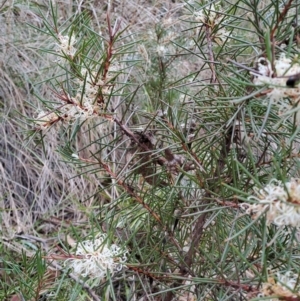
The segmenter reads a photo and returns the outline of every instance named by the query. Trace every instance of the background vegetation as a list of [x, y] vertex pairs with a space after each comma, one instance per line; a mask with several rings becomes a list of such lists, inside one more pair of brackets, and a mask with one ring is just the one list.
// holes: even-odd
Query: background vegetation
[[[285, 279], [299, 272], [299, 232], [297, 227], [280, 227], [269, 222], [264, 214], [252, 220], [239, 204], [251, 201], [256, 189], [261, 189], [273, 179], [286, 182], [299, 177], [298, 78], [289, 77], [294, 86], [279, 99], [270, 97], [275, 85], [255, 85], [257, 62], [261, 56], [270, 62], [272, 70], [283, 52], [297, 66], [299, 59], [298, 1], [260, 1], [256, 0], [214, 1], [141, 1], [8, 1], [0, 5], [0, 164], [1, 239], [0, 244], [0, 300], [257, 300], [280, 297], [284, 300], [300, 300], [297, 276], [292, 277], [292, 287]], [[83, 259], [75, 251], [87, 241], [96, 242], [99, 236], [104, 237], [102, 246], [93, 253], [102, 252], [105, 246], [118, 246], [120, 253], [126, 254], [126, 262], [120, 271], [108, 271], [102, 278], [76, 274], [72, 259]], [[276, 276], [280, 271], [286, 278]]]

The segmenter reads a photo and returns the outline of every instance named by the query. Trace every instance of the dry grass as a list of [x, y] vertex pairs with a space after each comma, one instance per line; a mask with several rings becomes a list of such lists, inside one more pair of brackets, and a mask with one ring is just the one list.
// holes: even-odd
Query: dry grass
[[[47, 136], [47, 144], [35, 146], [33, 140], [26, 143], [27, 133], [31, 125], [26, 124], [24, 116], [36, 116], [37, 109], [41, 107], [41, 102], [34, 97], [33, 85], [44, 98], [52, 98], [48, 84], [43, 84], [44, 80], [53, 76], [57, 71], [50, 55], [46, 56], [38, 50], [49, 47], [49, 39], [29, 26], [41, 27], [42, 23], [39, 8], [45, 16], [50, 14], [48, 1], [40, 1], [34, 4], [29, 1], [24, 1], [19, 4], [7, 0], [3, 5], [0, 16], [1, 24], [0, 32], [1, 51], [0, 55], [1, 73], [0, 89], [1, 111], [1, 180], [0, 189], [2, 213], [2, 233], [9, 237], [16, 233], [29, 233], [35, 230], [34, 225], [40, 218], [44, 219], [53, 216], [75, 222], [82, 219], [82, 205], [89, 206], [96, 200], [87, 198], [95, 193], [97, 186], [97, 176], [78, 177], [76, 172], [62, 161], [56, 150], [60, 143], [57, 139], [57, 134], [54, 128]], [[183, 14], [183, 1], [127, 1], [87, 1], [74, 6], [71, 2], [65, 1], [57, 2], [60, 23], [68, 19], [77, 10], [88, 10], [93, 16], [93, 21], [106, 32], [106, 13], [110, 12], [112, 21], [118, 18], [121, 22], [123, 28], [128, 26], [128, 32], [144, 38], [154, 34], [156, 24], [162, 23], [167, 25], [171, 32], [182, 30], [182, 25], [179, 21], [179, 17]], [[192, 62], [187, 58], [183, 60], [177, 60], [174, 69], [174, 76], [188, 74], [199, 67], [200, 62]], [[48, 231], [51, 226], [43, 223], [43, 231]], [[78, 209], [77, 200], [81, 203]], [[144, 53], [146, 57], [152, 53]], [[87, 141], [81, 141], [82, 145]]]

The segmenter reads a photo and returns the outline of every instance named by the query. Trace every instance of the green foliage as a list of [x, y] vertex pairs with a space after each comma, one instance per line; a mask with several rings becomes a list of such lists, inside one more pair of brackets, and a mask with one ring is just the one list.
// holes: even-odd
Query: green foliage
[[[160, 12], [162, 19], [138, 25], [129, 25], [116, 9], [86, 5], [72, 7], [68, 16], [64, 15], [63, 8], [51, 4], [39, 8], [40, 25], [30, 24], [29, 30], [42, 36], [47, 42], [36, 49], [39, 56], [49, 60], [33, 86], [34, 100], [28, 99], [31, 108], [26, 127], [32, 129], [27, 138], [44, 146], [33, 153], [34, 161], [39, 167], [54, 149], [47, 146], [53, 144], [58, 154], [53, 164], [72, 170], [72, 174], [57, 174], [62, 183], [46, 182], [56, 196], [62, 194], [60, 201], [39, 211], [38, 202], [31, 204], [31, 215], [36, 222], [33, 226], [36, 235], [60, 237], [57, 243], [47, 242], [31, 257], [24, 253], [18, 256], [19, 263], [3, 257], [3, 298], [19, 293], [26, 299], [38, 300], [50, 266], [61, 271], [47, 288], [48, 300], [84, 300], [87, 294], [96, 300], [246, 300], [280, 294], [273, 286], [272, 277], [299, 298], [298, 280], [291, 287], [275, 273], [297, 273], [299, 266], [298, 228], [279, 226], [264, 213], [251, 219], [240, 206], [244, 202], [260, 203], [257, 189], [263, 189], [273, 178], [285, 183], [299, 177], [299, 120], [298, 116], [299, 86], [289, 89], [285, 80], [295, 81], [293, 74], [275, 74], [283, 54], [292, 61], [290, 69], [298, 65], [298, 1], [189, 1], [176, 6], [170, 15]], [[119, 254], [113, 258], [124, 267], [118, 270], [111, 262], [103, 278], [90, 277], [78, 260], [85, 259], [87, 263], [102, 252], [111, 250], [118, 245], [126, 260]], [[271, 81], [260, 82], [259, 66], [273, 72], [264, 76]], [[100, 233], [104, 233], [102, 247], [94, 249]], [[16, 284], [13, 290], [5, 285], [6, 277]], [[283, 97], [272, 94], [277, 89], [286, 93]], [[96, 12], [105, 15], [105, 21], [98, 19]], [[11, 210], [15, 215], [21, 207], [16, 205]], [[11, 212], [4, 200], [3, 212]], [[289, 200], [294, 199], [285, 186]], [[76, 275], [76, 266], [84, 275]], [[259, 65], [259, 58], [264, 58], [264, 64]], [[278, 83], [285, 75], [284, 84]], [[45, 220], [49, 228], [42, 227]]]

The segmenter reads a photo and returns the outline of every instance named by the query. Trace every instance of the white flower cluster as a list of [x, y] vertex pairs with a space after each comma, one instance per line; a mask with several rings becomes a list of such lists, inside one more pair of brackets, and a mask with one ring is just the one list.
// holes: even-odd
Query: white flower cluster
[[76, 40], [74, 36], [67, 36], [69, 35], [63, 36], [62, 34], [58, 34], [58, 36], [59, 44], [56, 44], [56, 50], [57, 52], [61, 52], [63, 55], [67, 55], [71, 57], [73, 57], [74, 56], [76, 52], [76, 47], [75, 49], [74, 45], [76, 42]]
[[[213, 29], [214, 28], [213, 41], [220, 45], [229, 37], [230, 37], [230, 33], [225, 29], [226, 22], [224, 19], [224, 15], [218, 12], [217, 8], [215, 7], [219, 7], [219, 3], [214, 4], [213, 2], [212, 4], [204, 8], [194, 12], [194, 20], [197, 22], [205, 24]], [[218, 27], [216, 31], [215, 28], [217, 27]]]
[[36, 129], [39, 130], [45, 130], [49, 128], [53, 124], [61, 120], [65, 122], [72, 123], [74, 120], [79, 119], [85, 120], [89, 118], [97, 116], [101, 113], [102, 105], [95, 103], [94, 105], [91, 99], [87, 98], [85, 94], [83, 94], [80, 100], [79, 94], [74, 97], [67, 95], [67, 99], [62, 101], [62, 104], [57, 107], [54, 111], [50, 112], [40, 111], [35, 119]]
[[280, 59], [274, 61], [275, 72], [277, 77], [272, 77], [274, 74], [274, 70], [272, 70], [271, 64], [267, 59], [263, 58], [258, 58], [258, 71], [259, 75], [255, 73], [254, 83], [257, 85], [266, 84], [270, 85], [273, 88], [281, 89], [282, 97], [289, 95], [295, 95], [295, 89], [299, 88], [299, 84], [293, 89], [287, 87], [286, 84], [288, 77], [300, 73], [300, 66], [298, 62], [293, 63], [291, 59], [286, 57], [285, 53], [282, 53], [279, 58]]
[[219, 24], [221, 20], [220, 17], [217, 12], [214, 4], [212, 3], [207, 9], [207, 7], [194, 12], [194, 17], [195, 21], [202, 23], [207, 24], [213, 27], [215, 24]]
[[[300, 85], [295, 78], [295, 85], [287, 86], [287, 82], [289, 78], [292, 78], [296, 75], [300, 73], [300, 65], [297, 61], [298, 58], [295, 58], [294, 62], [283, 53], [282, 53], [277, 61], [275, 59], [274, 66], [275, 70], [272, 70], [271, 63], [267, 59], [263, 58], [258, 58], [258, 73], [260, 74], [253, 73], [254, 77], [253, 84], [260, 85], [269, 85], [270, 90], [267, 94], [268, 99], [279, 107], [279, 115], [288, 115], [291, 110], [295, 105], [297, 106], [300, 100]], [[298, 125], [300, 122], [300, 113], [297, 112], [296, 117]], [[284, 99], [289, 98], [291, 105]], [[277, 77], [272, 77], [275, 73]]]
[[40, 111], [34, 122], [35, 122], [36, 128], [40, 130], [45, 130], [60, 119], [59, 115], [54, 112], [52, 112], [48, 113], [44, 111]]
[[289, 271], [284, 274], [277, 273], [277, 281], [272, 277], [268, 278], [268, 282], [267, 283], [263, 283], [261, 291], [260, 297], [265, 297], [276, 296], [275, 298], [269, 299], [267, 299], [273, 301], [284, 300], [288, 300], [284, 298], [289, 298], [297, 300], [296, 298], [300, 296], [300, 292], [296, 293], [292, 292], [296, 290], [296, 286], [298, 282], [298, 275]]
[[256, 196], [251, 196], [247, 199], [250, 201], [256, 201], [256, 203], [252, 204], [245, 203], [240, 206], [247, 211], [245, 212], [250, 215], [255, 219], [261, 215], [261, 214], [266, 213], [266, 218], [268, 223], [272, 223], [278, 226], [285, 226], [300, 227], [300, 179], [292, 179], [291, 181], [284, 184], [281, 182], [276, 180], [272, 180], [264, 189], [256, 190]]
[[166, 46], [162, 45], [158, 45], [156, 49], [156, 51], [159, 57], [164, 57], [166, 54], [168, 50]]
[[105, 278], [108, 272], [112, 275], [116, 272], [121, 271], [125, 264], [124, 264], [127, 260], [127, 250], [123, 250], [115, 244], [108, 246], [105, 241], [106, 239], [106, 235], [101, 233], [98, 237], [93, 240], [89, 240], [81, 242], [77, 247], [75, 255], [76, 255], [76, 258], [70, 258], [65, 261], [65, 265], [73, 269], [74, 274], [84, 277], [96, 278], [100, 281], [101, 279]]
[[[94, 71], [90, 72], [84, 67], [81, 71], [82, 76], [85, 80], [78, 80], [80, 94], [79, 92], [76, 96], [77, 100], [82, 102], [87, 105], [94, 103], [97, 97], [99, 97], [99, 88], [101, 88], [101, 97], [103, 97], [104, 104], [110, 94], [112, 89], [112, 84], [109, 83], [115, 75], [119, 67], [115, 66], [110, 66], [109, 71], [107, 74], [105, 79], [103, 79]], [[82, 90], [84, 90], [84, 95], [81, 95]]]
[[[103, 109], [107, 103], [112, 91], [113, 84], [111, 83], [119, 69], [118, 65], [114, 64], [109, 66], [104, 78], [103, 74], [99, 74], [99, 72], [92, 71], [82, 68], [81, 73], [81, 78], [77, 78], [76, 82], [77, 86], [77, 94], [73, 97], [64, 93], [62, 96], [58, 94], [58, 98], [61, 100], [61, 104], [51, 112], [40, 111], [35, 120], [37, 130], [44, 130], [50, 127], [51, 125], [60, 120], [70, 123], [79, 118], [83, 120], [100, 115]], [[61, 43], [57, 45], [59, 51], [60, 51], [65, 55], [73, 56], [76, 52], [74, 45], [76, 41], [74, 37], [63, 36], [59, 33], [58, 37]]]
[[167, 28], [167, 33], [162, 35], [161, 35], [158, 40], [157, 33], [153, 30], [149, 30], [148, 33], [148, 38], [152, 43], [153, 41], [153, 45], [157, 44], [156, 47], [156, 51], [155, 51], [158, 56], [162, 58], [166, 56], [167, 55], [175, 55], [176, 53], [176, 49], [174, 46], [173, 41], [180, 35], [174, 29], [169, 26], [165, 26], [166, 30]]

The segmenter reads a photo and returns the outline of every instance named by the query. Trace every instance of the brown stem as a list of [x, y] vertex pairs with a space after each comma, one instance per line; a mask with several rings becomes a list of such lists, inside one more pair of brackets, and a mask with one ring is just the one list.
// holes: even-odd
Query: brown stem
[[278, 19], [276, 24], [275, 25], [272, 29], [270, 35], [271, 40], [273, 40], [274, 36], [275, 36], [275, 32], [278, 28], [279, 24], [284, 20], [293, 1], [294, 0], [289, 0], [289, 1], [285, 6]]
[[106, 59], [104, 63], [104, 69], [102, 77], [102, 79], [105, 83], [106, 81], [106, 79], [111, 62], [113, 55], [113, 46], [115, 41], [115, 37], [120, 28], [120, 21], [117, 22], [116, 28], [113, 33], [111, 26], [109, 14], [107, 14], [107, 19], [109, 35], [109, 40], [107, 50], [106, 49], [107, 54]]
[[[191, 267], [193, 263], [193, 259], [195, 258], [195, 254], [203, 233], [204, 231], [204, 226], [208, 212], [204, 212], [198, 217], [194, 228], [192, 234], [191, 244], [189, 249], [184, 258], [184, 260], [180, 267], [180, 273], [183, 277], [187, 272], [191, 273]], [[227, 131], [225, 138], [224, 136], [224, 141], [223, 146], [221, 150], [218, 162], [218, 167], [214, 173], [213, 178], [220, 175], [225, 166], [226, 162], [227, 155], [230, 149], [231, 145], [232, 127]], [[170, 290], [167, 294], [165, 301], [171, 301], [174, 296], [174, 292]], [[178, 287], [182, 285], [182, 281], [179, 280], [174, 283], [172, 287], [174, 288]], [[211, 201], [205, 200], [203, 203], [204, 206], [203, 211], [204, 211]], [[209, 192], [202, 198], [210, 197]]]
[[163, 222], [162, 222], [160, 217], [150, 208], [148, 204], [147, 204], [134, 192], [133, 188], [128, 185], [123, 181], [116, 176], [111, 170], [108, 165], [103, 162], [99, 161], [99, 162], [110, 176], [115, 179], [117, 183], [125, 189], [125, 191], [139, 203], [147, 210], [160, 225], [163, 225]]
[[172, 231], [167, 228], [163, 223], [163, 222], [158, 214], [151, 209], [149, 205], [145, 203], [141, 197], [140, 197], [135, 193], [133, 188], [128, 185], [122, 180], [118, 178], [116, 174], [110, 169], [108, 165], [103, 162], [99, 161], [98, 162], [115, 181], [122, 187], [123, 187], [126, 192], [134, 199], [146, 209], [149, 213], [158, 223], [162, 228], [163, 231], [167, 232], [170, 239], [179, 251], [181, 248], [179, 244], [173, 235]]
[[[137, 138], [132, 131], [131, 131], [125, 126], [116, 118], [114, 120], [118, 126], [119, 126], [126, 136], [133, 140], [134, 142], [146, 152], [150, 152], [152, 150], [143, 143], [140, 142]], [[160, 166], [164, 166], [167, 162], [167, 160], [166, 159], [162, 157], [157, 157], [159, 158], [154, 158], [154, 161], [158, 163]]]
[[208, 49], [209, 58], [210, 62], [209, 63], [212, 74], [211, 81], [212, 83], [216, 83], [217, 79], [215, 69], [214, 61], [214, 56], [212, 48], [212, 44], [211, 33], [212, 29], [211, 26], [207, 25], [205, 25], [206, 31], [205, 29], [206, 35], [206, 37]]
[[294, 0], [289, 0], [289, 1], [285, 6], [283, 10], [280, 14], [278, 19], [275, 25], [271, 30], [270, 34], [270, 38], [272, 46], [272, 60], [271, 64], [272, 66], [272, 70], [275, 70], [274, 64], [275, 56], [275, 47], [276, 43], [275, 38], [275, 33], [278, 28], [280, 23], [284, 20], [293, 1]]

